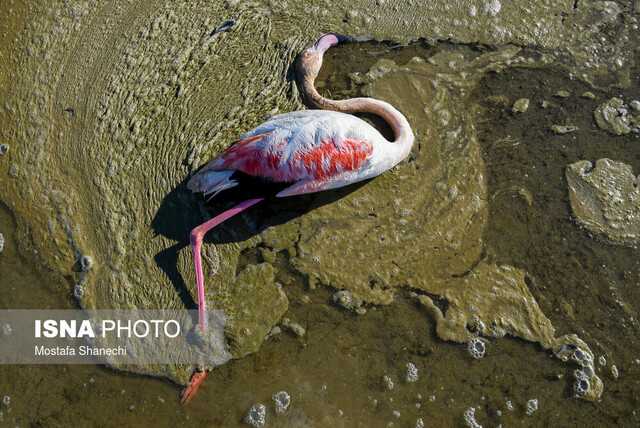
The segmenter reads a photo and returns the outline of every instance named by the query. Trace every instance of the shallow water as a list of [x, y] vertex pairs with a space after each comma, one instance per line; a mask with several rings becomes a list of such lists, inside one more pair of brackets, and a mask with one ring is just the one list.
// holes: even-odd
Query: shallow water
[[[236, 356], [253, 353], [212, 369], [196, 398], [186, 408], [178, 405], [178, 387], [167, 381], [85, 366], [25, 366], [0, 368], [0, 396], [10, 395], [10, 404], [0, 408], [4, 422], [27, 424], [182, 423], [239, 425], [252, 404], [266, 403], [268, 424], [280, 426], [352, 426], [415, 425], [419, 417], [428, 425], [460, 426], [469, 407], [480, 425], [637, 423], [639, 273], [637, 248], [613, 245], [579, 226], [572, 214], [564, 176], [566, 166], [581, 159], [616, 158], [640, 172], [637, 132], [615, 137], [595, 124], [593, 111], [615, 95], [628, 101], [639, 99], [637, 29], [629, 3], [567, 6], [567, 24], [585, 25], [582, 32], [553, 24], [538, 35], [527, 26], [519, 33], [509, 4], [495, 16], [498, 33], [487, 30], [493, 12], [474, 5], [441, 10], [469, 20], [471, 6], [478, 8], [471, 28], [442, 43], [455, 20], [443, 20], [435, 31], [426, 24], [395, 20], [400, 12], [343, 13], [340, 5], [310, 11], [351, 34], [373, 34], [396, 42], [348, 44], [329, 50], [317, 87], [336, 98], [365, 94], [389, 100], [407, 115], [419, 138], [409, 160], [390, 172], [358, 188], [268, 204], [216, 231], [204, 254], [217, 275], [209, 275], [208, 287], [229, 314], [238, 307], [229, 284], [252, 285], [252, 275], [240, 281], [234, 275], [267, 264], [274, 268], [265, 292], [280, 283], [287, 299], [277, 309], [255, 306], [258, 343], [247, 347], [237, 338], [244, 325], [232, 325]], [[309, 22], [308, 35], [291, 34], [287, 23], [302, 12], [275, 4], [182, 5], [134, 10], [115, 2], [99, 7], [92, 3], [24, 9], [11, 3], [3, 6], [3, 53], [27, 69], [21, 81], [14, 72], [4, 84], [3, 139], [10, 149], [0, 160], [2, 196], [16, 216], [0, 210], [0, 230], [7, 240], [0, 256], [0, 303], [6, 307], [193, 306], [193, 281], [186, 238], [189, 228], [208, 215], [182, 185], [186, 176], [245, 130], [272, 114], [301, 107], [288, 70], [294, 57], [321, 31]], [[604, 381], [604, 393], [592, 403], [573, 396], [574, 365], [554, 357], [555, 337], [575, 333], [594, 353], [596, 374]], [[340, 288], [363, 300], [359, 315], [331, 302]], [[486, 337], [487, 355], [473, 359], [463, 342], [478, 333]], [[275, 415], [271, 395], [282, 389], [292, 396], [292, 405], [284, 415]], [[234, 31], [215, 35], [211, 30], [230, 16], [242, 17]], [[95, 263], [87, 275], [71, 269], [83, 253], [91, 256]], [[509, 289], [516, 296], [503, 302], [491, 288], [494, 279]], [[303, 337], [295, 336], [279, 318], [283, 315], [307, 329]], [[176, 367], [170, 377], [182, 383], [193, 368]], [[188, 27], [199, 6], [212, 18]], [[622, 41], [610, 42], [593, 35], [595, 25]], [[407, 362], [418, 368], [418, 381], [407, 382]], [[517, 99], [531, 100], [523, 114], [512, 109]], [[575, 132], [556, 134], [552, 125], [578, 126]], [[570, 55], [557, 46], [559, 37], [567, 32]], [[538, 399], [538, 410], [529, 415], [525, 411], [528, 399]], [[284, 330], [259, 344], [275, 323]], [[529, 12], [536, 19], [550, 12], [547, 5]], [[72, 296], [77, 282], [85, 288], [79, 303]], [[522, 49], [503, 44], [505, 37], [521, 42]], [[410, 42], [401, 34], [434, 37]]]

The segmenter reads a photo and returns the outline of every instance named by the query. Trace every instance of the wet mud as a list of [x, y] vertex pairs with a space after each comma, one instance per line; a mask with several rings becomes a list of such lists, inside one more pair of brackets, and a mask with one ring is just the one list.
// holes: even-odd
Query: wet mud
[[[460, 425], [471, 414], [479, 424], [508, 425], [524, 420], [561, 424], [579, 420], [603, 423], [636, 421], [637, 329], [639, 269], [636, 241], [592, 227], [575, 208], [577, 200], [590, 212], [601, 208], [591, 190], [575, 191], [574, 164], [608, 158], [639, 172], [635, 103], [639, 96], [637, 4], [606, 2], [443, 4], [402, 4], [380, 1], [374, 7], [333, 5], [304, 8], [293, 3], [229, 3], [44, 3], [27, 7], [9, 3], [2, 5], [2, 88], [0, 198], [6, 205], [0, 226], [5, 240], [1, 261], [5, 307], [194, 308], [195, 284], [188, 240], [188, 230], [228, 206], [198, 200], [185, 189], [188, 177], [245, 132], [274, 114], [303, 108], [292, 75], [293, 59], [321, 33], [335, 31], [360, 36], [362, 40], [330, 49], [316, 86], [323, 95], [338, 98], [362, 95], [387, 100], [406, 115], [417, 137], [409, 160], [370, 182], [340, 190], [265, 203], [208, 234], [203, 250], [207, 304], [229, 319], [218, 361], [191, 407], [180, 409], [171, 383], [97, 368], [27, 367], [0, 370], [12, 403], [1, 411], [5, 421], [55, 424], [90, 415], [92, 405], [123, 411], [121, 422], [152, 420], [160, 411], [168, 424], [183, 421], [237, 425], [259, 401], [267, 405], [267, 423], [282, 426], [419, 424]], [[70, 410], [30, 413], [22, 392], [43, 390], [37, 379], [51, 386], [36, 400], [75, 404]], [[194, 366], [120, 368], [186, 383]], [[635, 229], [638, 209], [633, 174], [621, 188], [625, 216]], [[270, 396], [281, 389], [291, 394], [292, 405], [285, 414], [275, 414]], [[467, 349], [469, 339], [484, 343], [485, 356], [475, 359]], [[418, 380], [407, 381], [407, 362], [417, 367]], [[538, 410], [527, 413], [527, 401], [538, 399]], [[365, 117], [387, 134], [379, 119]]]

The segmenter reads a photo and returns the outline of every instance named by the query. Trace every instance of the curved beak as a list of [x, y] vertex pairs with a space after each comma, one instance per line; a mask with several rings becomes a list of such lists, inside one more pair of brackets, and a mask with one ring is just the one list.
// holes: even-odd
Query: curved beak
[[327, 34], [320, 37], [308, 51], [315, 52], [320, 52], [322, 53], [329, 49], [329, 48], [338, 44], [353, 40], [353, 37], [339, 34]]
[[355, 40], [356, 39], [352, 36], [333, 33], [334, 36], [338, 39], [338, 43], [343, 43]]

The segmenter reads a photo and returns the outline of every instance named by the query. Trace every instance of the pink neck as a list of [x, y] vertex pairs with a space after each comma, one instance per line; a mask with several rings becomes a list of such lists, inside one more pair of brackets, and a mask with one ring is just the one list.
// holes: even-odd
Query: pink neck
[[408, 156], [414, 141], [414, 136], [410, 126], [405, 116], [389, 103], [372, 98], [365, 98], [361, 97], [338, 101], [325, 98], [318, 93], [314, 86], [316, 73], [303, 75], [300, 84], [301, 90], [306, 98], [315, 106], [322, 109], [332, 110], [347, 113], [365, 112], [377, 114], [383, 118], [390, 124], [394, 131], [396, 139], [392, 142], [399, 162]]

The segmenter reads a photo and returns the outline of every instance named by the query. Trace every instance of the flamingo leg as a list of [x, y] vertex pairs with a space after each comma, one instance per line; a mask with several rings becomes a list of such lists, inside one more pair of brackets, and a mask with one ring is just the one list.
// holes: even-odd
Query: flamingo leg
[[198, 371], [200, 372], [195, 372], [192, 376], [188, 386], [183, 389], [181, 396], [181, 404], [186, 405], [195, 394], [206, 375], [207, 371]]
[[247, 200], [224, 212], [193, 229], [190, 234], [190, 241], [192, 249], [196, 277], [198, 302], [199, 320], [201, 331], [204, 332], [206, 328], [205, 305], [204, 289], [201, 256], [201, 249], [204, 236], [209, 230], [230, 218], [264, 199], [265, 198], [256, 198]]

